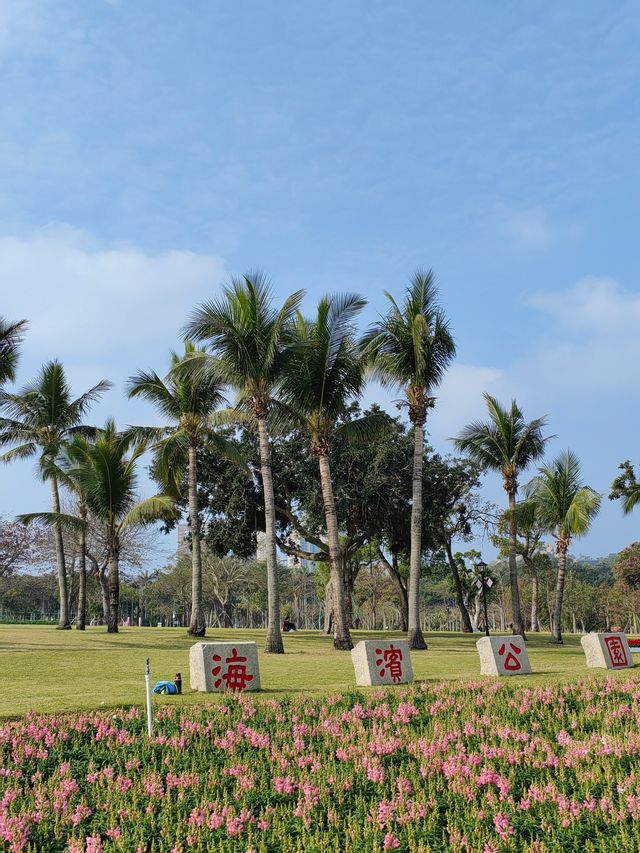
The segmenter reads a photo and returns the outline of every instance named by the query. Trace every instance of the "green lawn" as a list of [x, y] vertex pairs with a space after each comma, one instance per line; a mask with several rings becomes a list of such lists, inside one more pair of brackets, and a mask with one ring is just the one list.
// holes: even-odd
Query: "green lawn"
[[[192, 693], [189, 688], [188, 650], [193, 640], [187, 637], [184, 629], [125, 628], [117, 635], [107, 635], [104, 627], [62, 632], [46, 626], [0, 625], [0, 673], [2, 677], [0, 700], [0, 717], [17, 717], [30, 710], [53, 712], [101, 708], [120, 705], [142, 705], [144, 701], [144, 667], [146, 655], [151, 659], [152, 684], [159, 680], [172, 680], [176, 672], [182, 672], [184, 694], [180, 697], [156, 697], [153, 702], [174, 704], [211, 701], [212, 695]], [[264, 632], [256, 630], [208, 631], [207, 640], [256, 640], [259, 649], [263, 695], [280, 695], [286, 692], [318, 693], [337, 692], [354, 687], [353, 670], [349, 653], [334, 652], [331, 640], [316, 632], [299, 632], [285, 636], [286, 655], [263, 655]], [[416, 681], [439, 681], [445, 679], [472, 679], [479, 676], [479, 663], [475, 645], [478, 636], [439, 633], [427, 635], [428, 651], [411, 654]], [[587, 674], [579, 637], [567, 635], [564, 647], [550, 646], [548, 635], [530, 635], [527, 645], [534, 675], [517, 677], [511, 680], [534, 684], [573, 681]], [[353, 631], [354, 641], [381, 635], [362, 631]], [[628, 670], [613, 675], [628, 678]]]

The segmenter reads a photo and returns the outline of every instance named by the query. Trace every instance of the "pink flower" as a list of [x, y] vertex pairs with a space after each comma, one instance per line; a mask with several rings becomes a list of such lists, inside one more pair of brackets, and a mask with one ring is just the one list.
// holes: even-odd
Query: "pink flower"
[[85, 842], [86, 848], [86, 853], [103, 853], [103, 847], [101, 837], [93, 835], [86, 837]]
[[383, 850], [391, 850], [399, 848], [400, 844], [399, 839], [390, 833], [386, 833], [384, 837], [383, 844]]
[[510, 824], [509, 817], [498, 812], [494, 817], [494, 825], [498, 834], [503, 840], [507, 840], [510, 835], [513, 835], [514, 831]]

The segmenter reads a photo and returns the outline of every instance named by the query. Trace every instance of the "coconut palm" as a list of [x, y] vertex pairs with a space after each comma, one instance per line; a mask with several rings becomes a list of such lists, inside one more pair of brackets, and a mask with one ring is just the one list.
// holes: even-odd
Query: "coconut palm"
[[0, 386], [6, 382], [15, 380], [15, 369], [19, 352], [19, 346], [22, 340], [25, 329], [28, 321], [24, 320], [12, 323], [5, 320], [5, 318], [0, 316]]
[[[329, 551], [334, 620], [334, 648], [347, 651], [353, 647], [346, 617], [344, 594], [344, 582], [339, 540], [339, 530], [331, 478], [330, 461], [332, 441], [338, 433], [337, 424], [340, 416], [344, 414], [350, 401], [358, 397], [364, 385], [365, 361], [355, 339], [353, 320], [367, 302], [363, 298], [352, 295], [324, 297], [319, 303], [316, 320], [308, 321], [299, 314], [293, 328], [293, 338], [281, 384], [282, 399], [295, 411], [309, 436], [312, 451], [318, 460], [326, 524], [327, 542]], [[365, 441], [376, 436], [384, 422], [384, 416], [370, 415], [345, 424], [338, 429], [347, 439]]]
[[[173, 493], [179, 493], [185, 470], [187, 470], [188, 500], [192, 558], [192, 603], [188, 634], [203, 637], [206, 629], [202, 604], [202, 573], [201, 540], [197, 487], [198, 483], [197, 461], [198, 451], [205, 443], [216, 448], [219, 453], [237, 464], [247, 467], [233, 444], [211, 430], [214, 410], [224, 401], [224, 385], [218, 363], [207, 357], [205, 352], [187, 341], [183, 357], [172, 352], [170, 373], [163, 381], [155, 372], [138, 372], [128, 380], [128, 393], [130, 398], [140, 396], [152, 402], [164, 417], [171, 421], [171, 426], [156, 428], [132, 427], [129, 431], [135, 440], [145, 444], [154, 443], [156, 448], [156, 468], [160, 481]], [[202, 362], [202, 370], [191, 369], [196, 361]]]
[[[109, 613], [107, 627], [109, 633], [118, 633], [120, 584], [119, 573], [119, 559], [122, 533], [127, 527], [149, 524], [159, 520], [173, 520], [179, 516], [173, 496], [161, 494], [136, 503], [136, 463], [146, 449], [144, 444], [136, 444], [133, 435], [118, 432], [113, 420], [109, 419], [104, 428], [97, 433], [94, 440], [79, 436], [68, 446], [66, 452], [76, 480], [86, 502], [86, 508], [95, 524], [101, 526], [106, 544], [109, 570], [108, 584], [109, 598]], [[87, 529], [87, 521], [58, 511], [51, 513], [36, 513], [20, 516], [21, 521], [28, 523], [34, 521], [51, 525], [59, 529], [65, 525], [75, 530]]]
[[585, 485], [582, 480], [579, 459], [569, 450], [561, 454], [548, 465], [540, 468], [540, 472], [525, 488], [528, 499], [536, 507], [539, 520], [556, 540], [556, 551], [558, 559], [558, 567], [552, 633], [554, 643], [562, 644], [561, 623], [563, 597], [566, 571], [567, 554], [572, 539], [585, 535], [589, 530], [592, 521], [599, 511], [601, 500], [600, 495], [591, 488]]
[[489, 394], [484, 394], [489, 414], [489, 422], [474, 422], [468, 425], [453, 442], [458, 450], [466, 453], [484, 468], [501, 472], [503, 485], [508, 497], [509, 513], [509, 535], [508, 554], [514, 633], [524, 635], [524, 626], [521, 611], [518, 581], [517, 556], [517, 524], [516, 501], [519, 476], [531, 463], [542, 456], [548, 438], [543, 437], [542, 430], [546, 422], [545, 416], [527, 423], [514, 399], [510, 408], [505, 408]]
[[410, 649], [427, 649], [420, 625], [419, 588], [422, 558], [422, 472], [424, 457], [424, 432], [428, 409], [434, 405], [433, 391], [440, 383], [447, 368], [455, 356], [455, 345], [446, 316], [438, 304], [438, 294], [432, 271], [425, 272], [418, 270], [413, 276], [405, 294], [404, 302], [400, 305], [387, 293], [390, 306], [389, 313], [370, 329], [365, 337], [364, 342], [375, 375], [384, 385], [400, 387], [404, 390], [414, 434], [409, 592], [408, 637]]
[[[16, 459], [28, 458], [39, 453], [40, 471], [44, 479], [49, 479], [53, 514], [60, 514], [60, 500], [58, 482], [53, 465], [60, 455], [65, 443], [76, 434], [92, 435], [95, 428], [83, 425], [82, 421], [92, 404], [111, 386], [110, 382], [103, 380], [77, 399], [73, 400], [62, 364], [56, 360], [44, 365], [35, 381], [24, 387], [18, 395], [0, 391], [0, 410], [4, 415], [0, 420], [0, 446], [16, 445], [0, 457], [0, 461], [7, 463]], [[66, 571], [62, 531], [59, 524], [54, 524], [54, 531], [60, 602], [59, 629], [70, 629]]]
[[[544, 537], [547, 532], [539, 516], [538, 507], [530, 500], [517, 501], [515, 511], [517, 535], [517, 553], [522, 559], [531, 582], [531, 600], [530, 623], [532, 631], [537, 632], [541, 630], [538, 614], [539, 582], [539, 569], [549, 558], [544, 552]], [[511, 515], [508, 509], [499, 517], [496, 532], [490, 539], [499, 550], [501, 557], [508, 557], [510, 522]]]
[[271, 653], [284, 653], [281, 631], [279, 582], [276, 549], [275, 506], [270, 458], [268, 416], [274, 405], [275, 390], [281, 377], [289, 327], [303, 294], [300, 290], [288, 297], [280, 309], [274, 308], [273, 291], [268, 281], [261, 273], [251, 273], [232, 280], [230, 286], [224, 288], [220, 299], [207, 301], [195, 310], [185, 328], [185, 338], [200, 341], [207, 341], [222, 362], [225, 378], [238, 391], [238, 404], [249, 410], [255, 420], [259, 437], [260, 459], [265, 511], [265, 539], [268, 595], [268, 626], [265, 651]]
[[[86, 626], [87, 596], [86, 577], [87, 541], [87, 514], [86, 499], [81, 482], [78, 477], [72, 448], [80, 442], [89, 441], [89, 437], [76, 434], [67, 442], [63, 445], [60, 459], [46, 460], [47, 470], [45, 475], [48, 480], [52, 477], [77, 499], [77, 517], [82, 523], [77, 527], [78, 545], [78, 601], [76, 619], [76, 630], [85, 630]], [[42, 514], [29, 514], [18, 516], [18, 520], [28, 525], [32, 521], [43, 521]], [[50, 518], [49, 523], [53, 526], [54, 519]]]

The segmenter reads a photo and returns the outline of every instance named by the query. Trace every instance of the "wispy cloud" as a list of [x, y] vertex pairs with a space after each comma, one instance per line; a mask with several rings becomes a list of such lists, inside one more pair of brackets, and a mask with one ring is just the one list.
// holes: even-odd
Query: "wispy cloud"
[[68, 364], [71, 372], [83, 372], [89, 362], [93, 372], [118, 380], [137, 366], [154, 366], [162, 370], [169, 348], [179, 344], [179, 331], [194, 305], [214, 292], [226, 275], [225, 263], [220, 257], [173, 250], [153, 257], [132, 245], [103, 246], [86, 234], [67, 228], [55, 228], [37, 232], [29, 237], [0, 236], [0, 279], [3, 283], [3, 313], [14, 318], [27, 317], [30, 329], [25, 344], [25, 361], [35, 365], [50, 358], [59, 357]]
[[568, 332], [578, 331], [591, 333], [598, 337], [607, 337], [613, 334], [618, 340], [621, 333], [633, 332], [640, 340], [638, 333], [640, 326], [640, 293], [626, 289], [616, 280], [606, 277], [586, 277], [581, 279], [571, 288], [561, 291], [535, 293], [528, 298], [529, 304], [545, 312]]
[[[546, 388], [548, 394], [558, 397], [583, 397], [585, 391], [601, 399], [611, 394], [640, 388], [640, 334], [640, 293], [629, 290], [613, 279], [591, 277], [582, 279], [568, 290], [534, 294], [529, 299], [529, 304], [548, 315], [549, 324], [543, 336], [514, 369], [525, 380], [530, 382], [535, 378], [536, 385]], [[578, 406], [583, 400], [575, 400]]]
[[549, 223], [544, 209], [539, 207], [512, 212], [505, 217], [502, 226], [503, 233], [509, 237], [517, 248], [528, 249], [534, 249], [545, 248], [555, 241], [556, 234]]

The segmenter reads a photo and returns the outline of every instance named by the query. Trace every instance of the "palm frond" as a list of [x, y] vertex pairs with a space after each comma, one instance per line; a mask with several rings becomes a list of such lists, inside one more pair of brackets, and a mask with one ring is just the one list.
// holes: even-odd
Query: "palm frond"
[[376, 412], [347, 422], [339, 427], [335, 432], [336, 439], [340, 438], [349, 444], [358, 445], [366, 445], [378, 440], [389, 426], [389, 416], [382, 412], [378, 413]]
[[247, 460], [243, 454], [238, 449], [235, 443], [227, 439], [215, 432], [209, 432], [207, 439], [206, 444], [225, 459], [241, 469], [249, 476], [250, 473]]
[[188, 463], [189, 441], [184, 431], [174, 431], [157, 446], [155, 456], [155, 471], [162, 488], [174, 495], [179, 495], [182, 482]]
[[260, 272], [251, 272], [240, 278], [232, 278], [230, 284], [223, 289], [221, 298], [205, 302], [194, 311], [184, 330], [186, 337], [201, 341], [206, 340], [215, 354], [221, 359], [224, 379], [238, 390], [251, 395], [258, 393], [265, 399], [269, 398], [282, 369], [281, 362], [286, 345], [289, 328], [303, 294], [299, 291], [289, 296], [280, 309], [274, 307], [273, 290], [267, 278]]
[[86, 530], [88, 526], [88, 522], [70, 514], [49, 512], [32, 513], [20, 514], [16, 516], [16, 521], [26, 526], [34, 523], [41, 524], [46, 527], [54, 527], [58, 526], [75, 531], [80, 530]]
[[155, 405], [166, 417], [176, 420], [180, 418], [180, 406], [171, 390], [159, 376], [153, 371], [139, 371], [127, 379], [126, 388], [129, 399], [136, 397], [142, 397]]
[[179, 518], [181, 514], [177, 508], [174, 499], [167, 495], [156, 495], [156, 496], [143, 500], [131, 508], [122, 519], [119, 525], [120, 530], [129, 527], [134, 526], [151, 524], [160, 520], [174, 520]]
[[102, 380], [75, 400], [71, 402], [69, 407], [70, 411], [70, 417], [74, 418], [77, 424], [87, 413], [92, 404], [98, 400], [106, 391], [113, 387], [113, 383], [108, 380]]
[[33, 442], [27, 442], [0, 455], [0, 462], [7, 464], [16, 460], [31, 458], [37, 451], [37, 445]]
[[[355, 294], [336, 294], [326, 299], [326, 325], [327, 341], [325, 369], [327, 373], [332, 370], [336, 359], [347, 337], [354, 332], [354, 320], [367, 303], [366, 299]], [[321, 306], [319, 313], [323, 310]]]
[[368, 330], [361, 344], [371, 375], [387, 387], [399, 387], [414, 386], [424, 389], [425, 396], [429, 396], [440, 383], [456, 352], [455, 342], [447, 318], [438, 303], [438, 294], [432, 271], [417, 270], [406, 289], [404, 302], [400, 306], [390, 294], [385, 293], [390, 306], [388, 313]]
[[600, 495], [582, 482], [580, 461], [570, 450], [559, 455], [549, 464], [540, 468], [539, 474], [526, 487], [527, 499], [534, 503], [538, 516], [548, 531], [567, 541], [585, 534], [589, 529], [592, 521], [599, 511], [601, 500]]
[[22, 343], [28, 322], [24, 319], [16, 322], [8, 322], [4, 317], [0, 317], [0, 384], [9, 381], [15, 380], [15, 370], [18, 358], [20, 344]]
[[546, 444], [550, 437], [543, 436], [542, 429], [546, 422], [546, 417], [540, 417], [526, 424], [521, 410], [514, 399], [508, 409], [501, 405], [497, 399], [485, 392], [484, 397], [489, 415], [489, 422], [475, 421], [465, 427], [453, 441], [456, 449], [468, 455], [485, 469], [498, 470], [516, 482], [518, 474], [543, 453]]
[[166, 438], [170, 428], [166, 427], [153, 427], [135, 426], [131, 425], [126, 427], [122, 435], [131, 441], [132, 446], [139, 447], [150, 448], [157, 444]]

